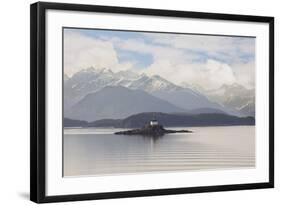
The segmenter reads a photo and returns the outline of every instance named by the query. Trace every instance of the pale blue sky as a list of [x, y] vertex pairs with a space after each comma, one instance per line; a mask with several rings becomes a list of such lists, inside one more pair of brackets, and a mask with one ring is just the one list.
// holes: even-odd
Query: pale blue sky
[[[172, 81], [184, 81], [183, 76], [185, 76], [188, 81], [193, 80], [199, 84], [204, 80], [198, 78], [195, 74], [198, 70], [198, 75], [205, 75], [217, 74], [217, 76], [225, 76], [225, 82], [222, 80], [221, 84], [236, 83], [244, 84], [249, 87], [254, 86], [255, 46], [255, 38], [202, 35], [160, 33], [140, 32], [89, 29], [74, 29], [66, 28], [64, 33], [66, 39], [72, 38], [65, 46], [66, 53], [65, 54], [65, 72], [71, 75], [87, 66], [107, 67], [113, 70], [128, 69], [145, 72], [149, 74], [158, 74]], [[72, 56], [79, 56], [82, 58], [76, 58], [74, 63]], [[213, 70], [219, 72], [214, 74]]]
[[[191, 53], [197, 55], [194, 59], [194, 61], [205, 61], [210, 58], [226, 63], [231, 64], [240, 60], [241, 62], [246, 63], [255, 60], [255, 52], [244, 52], [234, 45], [247, 44], [253, 44], [250, 46], [254, 46], [255, 38], [239, 37], [230, 37], [214, 36], [196, 35], [196, 36], [216, 39], [225, 38], [229, 43], [233, 41], [233, 47], [232, 54], [237, 56], [238, 58], [234, 59], [230, 57], [229, 53], [224, 53], [223, 50], [219, 52], [216, 52], [216, 55], [211, 55], [213, 54], [203, 50], [198, 50], [190, 48], [182, 48], [185, 52], [187, 56]], [[155, 45], [162, 45], [158, 42], [153, 42], [153, 40], [145, 34], [148, 34], [145, 32], [117, 31], [111, 30], [85, 29], [66, 29], [67, 31], [71, 31], [78, 32], [86, 36], [102, 40], [114, 38], [119, 38], [125, 40], [132, 39], [136, 40], [143, 41], [148, 44]], [[145, 67], [153, 62], [151, 55], [147, 55], [141, 54], [137, 52], [133, 52], [128, 50], [122, 49], [116, 45], [114, 45], [118, 55], [119, 61], [128, 60], [128, 58], [135, 59], [141, 67]], [[159, 34], [166, 37], [167, 35], [172, 36], [178, 36], [178, 34], [166, 33], [168, 34]], [[180, 36], [195, 36], [195, 35], [186, 34]]]

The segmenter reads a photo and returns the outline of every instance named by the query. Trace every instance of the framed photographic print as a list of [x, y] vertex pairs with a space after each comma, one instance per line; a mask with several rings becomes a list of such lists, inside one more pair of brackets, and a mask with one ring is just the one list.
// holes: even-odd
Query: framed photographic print
[[31, 155], [30, 199], [36, 203], [146, 196], [266, 188], [274, 188], [274, 17], [221, 14], [166, 10], [39, 2], [31, 5]]

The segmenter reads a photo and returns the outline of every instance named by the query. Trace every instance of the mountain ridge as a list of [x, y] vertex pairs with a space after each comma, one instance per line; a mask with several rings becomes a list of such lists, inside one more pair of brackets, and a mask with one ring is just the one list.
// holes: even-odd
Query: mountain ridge
[[[166, 127], [195, 126], [222, 126], [245, 125], [255, 125], [255, 118], [251, 117], [240, 117], [223, 114], [216, 113], [210, 114], [179, 114], [155, 112], [147, 112], [143, 113], [139, 113], [128, 117], [123, 119], [103, 119], [91, 122], [86, 122], [88, 123], [81, 126], [82, 127], [104, 127], [127, 128], [141, 128], [146, 124], [152, 119], [158, 119], [159, 123]], [[71, 127], [66, 124], [65, 125], [67, 127]]]
[[153, 96], [170, 103], [180, 108], [185, 110], [196, 109], [206, 107], [223, 110], [224, 112], [228, 112], [225, 107], [221, 106], [217, 103], [212, 102], [205, 96], [200, 93], [188, 88], [184, 88], [173, 83], [165, 79], [158, 75], [149, 76], [143, 73], [139, 74], [129, 70], [125, 71], [120, 71], [115, 73], [109, 69], [96, 69], [92, 67], [81, 71], [75, 74], [65, 82], [64, 91], [64, 104], [65, 112], [68, 112], [71, 107], [76, 104], [84, 98], [88, 94], [97, 92], [105, 87], [112, 86], [122, 86], [132, 90], [142, 90], [148, 93]]
[[94, 93], [87, 94], [84, 98], [69, 109], [65, 112], [65, 116], [69, 118], [73, 118], [78, 120], [82, 120], [91, 121], [106, 118], [113, 118], [113, 119], [126, 117], [136, 113], [145, 112], [185, 112], [187, 111], [174, 105], [166, 101], [153, 96], [146, 92], [141, 90], [133, 90], [120, 86], [108, 86]]

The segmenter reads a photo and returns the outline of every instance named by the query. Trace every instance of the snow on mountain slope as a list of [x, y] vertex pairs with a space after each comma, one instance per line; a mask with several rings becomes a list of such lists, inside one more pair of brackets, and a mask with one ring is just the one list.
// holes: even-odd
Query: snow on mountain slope
[[132, 89], [136, 89], [143, 90], [149, 92], [159, 90], [175, 90], [181, 88], [166, 80], [159, 76], [155, 76], [149, 77], [144, 74], [138, 74], [134, 72], [130, 71], [122, 71], [114, 73], [109, 69], [96, 69], [91, 67], [75, 74], [69, 79], [64, 83], [64, 91], [65, 107], [68, 108], [80, 100], [85, 96], [90, 93], [96, 92], [101, 89], [107, 86], [121, 86], [126, 87]]
[[222, 85], [220, 88], [211, 90], [205, 90], [201, 89], [201, 92], [205, 94], [211, 101], [216, 102], [224, 106], [229, 109], [235, 110], [241, 114], [239, 115], [246, 116], [255, 116], [255, 90], [253, 89], [248, 89], [241, 85], [236, 83], [229, 85]]
[[128, 87], [132, 89], [137, 89], [144, 90], [150, 93], [152, 93], [155, 91], [170, 91], [181, 90], [182, 88], [162, 78], [158, 75], [154, 75], [150, 77], [144, 74], [141, 74], [139, 78], [134, 81], [132, 81], [130, 85]]
[[114, 73], [109, 69], [96, 69], [91, 67], [75, 74], [69, 79], [65, 82], [64, 93], [64, 105], [65, 111], [71, 107], [79, 101], [88, 94], [96, 92], [108, 86], [120, 86], [128, 88], [134, 90], [142, 90], [158, 98], [166, 101], [174, 105], [183, 109], [188, 110], [196, 109], [204, 107], [209, 108], [221, 109], [222, 111], [227, 112], [224, 107], [218, 104], [211, 101], [206, 97], [198, 91], [194, 91], [189, 88], [184, 88], [173, 83], [165, 79], [158, 75], [149, 76], [145, 74], [139, 74], [135, 72], [127, 70]]

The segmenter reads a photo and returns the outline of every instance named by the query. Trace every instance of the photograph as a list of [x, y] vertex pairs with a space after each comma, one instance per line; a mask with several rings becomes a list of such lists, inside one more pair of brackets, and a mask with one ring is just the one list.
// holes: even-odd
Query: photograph
[[226, 12], [213, 13], [173, 9], [145, 8], [100, 5], [38, 2], [30, 5], [30, 191], [30, 200], [39, 203], [91, 200], [215, 192], [274, 188], [274, 17], [242, 14], [230, 14]]
[[256, 165], [256, 135], [255, 131], [256, 77], [256, 36], [221, 35], [193, 33], [180, 33], [149, 31], [120, 30], [96, 28], [62, 27], [62, 53], [63, 63], [62, 70], [63, 76], [62, 145], [63, 177], [90, 177], [108, 175], [115, 176], [127, 174], [157, 174], [161, 173], [230, 170], [255, 169]]

